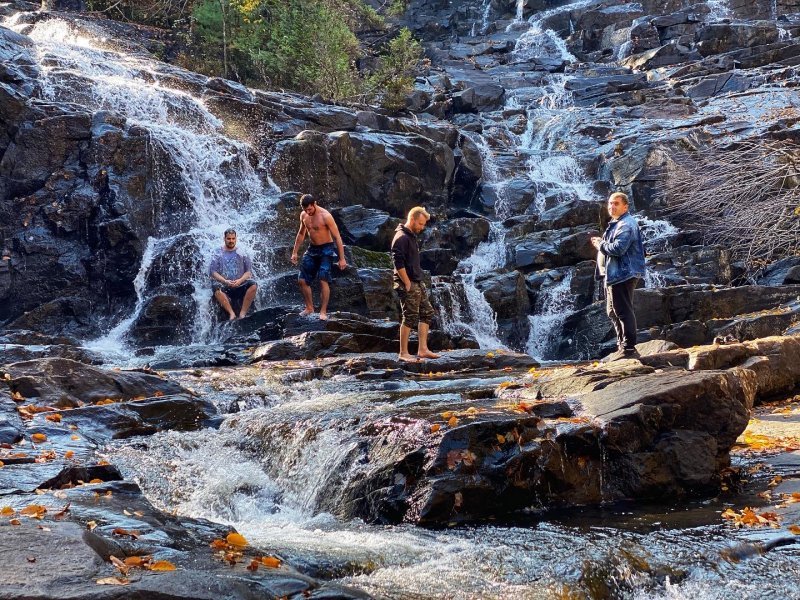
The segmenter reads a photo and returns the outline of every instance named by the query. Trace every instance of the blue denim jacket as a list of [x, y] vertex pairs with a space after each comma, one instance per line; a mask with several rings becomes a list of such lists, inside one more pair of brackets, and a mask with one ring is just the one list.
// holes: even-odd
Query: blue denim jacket
[[636, 220], [630, 213], [627, 212], [617, 220], [610, 222], [603, 236], [603, 240], [600, 246], [600, 250], [606, 257], [606, 273], [605, 282], [607, 286], [623, 282], [635, 277], [642, 278], [645, 272], [645, 256], [641, 233]]

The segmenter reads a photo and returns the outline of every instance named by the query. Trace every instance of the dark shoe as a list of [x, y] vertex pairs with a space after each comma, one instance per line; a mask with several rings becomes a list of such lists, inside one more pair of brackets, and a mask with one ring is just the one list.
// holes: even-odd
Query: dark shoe
[[625, 357], [625, 350], [618, 350], [606, 356], [601, 359], [600, 362], [605, 363], [616, 361], [621, 359]]
[[628, 359], [635, 359], [639, 357], [639, 352], [635, 349], [620, 349], [610, 354], [603, 358], [600, 362], [607, 363], [619, 360]]

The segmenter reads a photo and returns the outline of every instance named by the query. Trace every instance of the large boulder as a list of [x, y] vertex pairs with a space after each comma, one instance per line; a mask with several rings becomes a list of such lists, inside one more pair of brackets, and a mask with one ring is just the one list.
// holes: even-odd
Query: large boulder
[[182, 394], [189, 395], [189, 391], [177, 384], [150, 373], [104, 369], [61, 358], [48, 358], [4, 365], [5, 381], [9, 389], [21, 397], [38, 405], [70, 408], [105, 400], [118, 401], [169, 395]]
[[386, 210], [394, 217], [403, 218], [414, 205], [441, 206], [447, 203], [455, 166], [453, 151], [447, 144], [414, 134], [337, 132], [325, 135], [317, 132], [304, 131], [294, 139], [281, 142], [277, 145], [272, 166], [272, 176], [281, 187], [303, 190], [313, 194], [326, 206], [340, 207], [361, 204], [365, 207]]

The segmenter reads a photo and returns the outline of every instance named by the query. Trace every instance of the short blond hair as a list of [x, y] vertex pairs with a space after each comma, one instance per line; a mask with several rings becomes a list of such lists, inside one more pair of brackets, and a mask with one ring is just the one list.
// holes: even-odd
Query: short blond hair
[[625, 193], [621, 192], [614, 192], [609, 196], [608, 201], [610, 201], [615, 198], [619, 198], [625, 205], [629, 205], [629, 201], [628, 197]]
[[411, 208], [408, 214], [408, 220], [415, 220], [419, 215], [423, 215], [428, 221], [430, 219], [430, 215], [424, 207], [418, 206], [414, 206], [416, 207]]

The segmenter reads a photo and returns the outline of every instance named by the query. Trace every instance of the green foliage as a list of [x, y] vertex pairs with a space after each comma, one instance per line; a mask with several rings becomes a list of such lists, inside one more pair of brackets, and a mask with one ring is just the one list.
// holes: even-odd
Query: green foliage
[[364, 7], [360, 0], [201, 0], [194, 8], [193, 15], [198, 47], [209, 50], [198, 54], [207, 65], [234, 75], [245, 83], [269, 85], [288, 88], [307, 93], [319, 93], [328, 98], [341, 99], [353, 96], [359, 91], [359, 81], [354, 62], [361, 50], [348, 22], [349, 18], [354, 25], [369, 17], [369, 12], [355, 10]]
[[407, 9], [408, 5], [408, 0], [392, 0], [387, 12], [392, 16], [398, 17], [404, 14]]
[[390, 110], [399, 110], [404, 108], [407, 95], [413, 90], [415, 79], [415, 72], [419, 65], [423, 52], [421, 44], [415, 39], [407, 28], [403, 28], [397, 37], [389, 42], [387, 51], [381, 58], [380, 66], [369, 79], [368, 86], [379, 99], [384, 107]]

